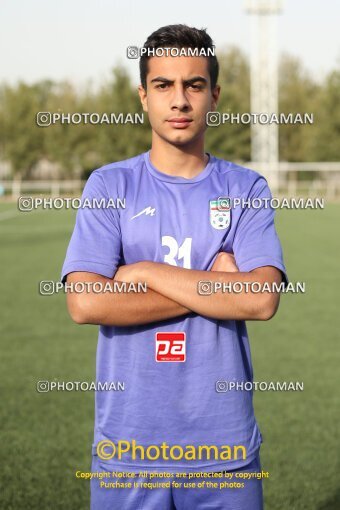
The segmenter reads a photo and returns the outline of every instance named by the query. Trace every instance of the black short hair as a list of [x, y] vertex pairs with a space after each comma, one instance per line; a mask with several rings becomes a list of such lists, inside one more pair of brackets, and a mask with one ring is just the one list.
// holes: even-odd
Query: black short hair
[[[151, 48], [155, 49], [160, 48], [195, 48], [207, 50], [214, 50], [213, 41], [206, 31], [206, 29], [199, 29], [182, 24], [163, 26], [149, 36], [144, 44], [143, 48]], [[217, 83], [219, 69], [219, 65], [216, 56], [208, 53], [208, 66], [211, 84], [211, 89], [214, 89]], [[148, 70], [147, 64], [150, 57], [146, 52], [140, 58], [139, 66], [141, 83], [146, 91], [146, 78]]]

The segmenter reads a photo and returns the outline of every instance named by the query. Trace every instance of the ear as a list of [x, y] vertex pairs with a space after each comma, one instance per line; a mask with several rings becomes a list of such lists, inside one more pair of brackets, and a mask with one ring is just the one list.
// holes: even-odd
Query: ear
[[219, 99], [221, 88], [219, 85], [216, 85], [214, 89], [212, 91], [212, 98], [211, 107], [212, 107], [211, 111], [215, 111], [216, 107], [217, 109], [217, 104]]
[[141, 85], [138, 86], [138, 91], [141, 103], [144, 111], [147, 112], [148, 112], [147, 99], [147, 93], [143, 86]]

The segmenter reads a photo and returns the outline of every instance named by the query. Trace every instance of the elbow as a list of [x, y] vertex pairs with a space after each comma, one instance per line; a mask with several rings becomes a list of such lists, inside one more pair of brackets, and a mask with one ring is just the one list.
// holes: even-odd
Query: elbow
[[90, 308], [88, 303], [88, 299], [84, 300], [81, 295], [79, 296], [73, 295], [68, 297], [67, 302], [67, 306], [69, 314], [72, 320], [77, 324], [92, 324], [92, 319], [89, 310]]
[[279, 294], [270, 294], [264, 293], [263, 295], [263, 299], [260, 307], [258, 311], [258, 315], [257, 319], [263, 321], [267, 321], [273, 318], [277, 311], [279, 304]]
[[69, 314], [74, 323], [81, 325], [82, 324], [88, 324], [90, 323], [86, 316], [83, 314], [78, 310], [69, 310]]

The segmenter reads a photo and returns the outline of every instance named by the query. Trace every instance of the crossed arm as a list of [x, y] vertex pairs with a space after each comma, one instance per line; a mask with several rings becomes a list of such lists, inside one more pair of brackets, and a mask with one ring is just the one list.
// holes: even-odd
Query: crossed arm
[[[214, 319], [233, 320], [269, 320], [275, 313], [279, 304], [279, 293], [246, 293], [244, 289], [241, 293], [217, 292], [210, 295], [201, 295], [198, 291], [199, 280], [223, 283], [238, 282], [280, 283], [282, 278], [281, 272], [273, 266], [261, 267], [249, 272], [239, 272], [232, 254], [221, 252], [217, 257], [210, 271], [200, 271], [171, 266], [167, 264], [145, 261], [119, 267], [113, 279], [122, 282], [147, 282], [147, 293], [141, 293], [67, 293], [67, 303], [69, 312], [73, 320], [80, 324], [90, 324], [124, 326], [145, 324], [185, 315], [192, 312]], [[85, 272], [73, 272], [68, 275], [67, 281], [72, 283], [79, 282], [112, 282], [112, 279], [96, 274]]]

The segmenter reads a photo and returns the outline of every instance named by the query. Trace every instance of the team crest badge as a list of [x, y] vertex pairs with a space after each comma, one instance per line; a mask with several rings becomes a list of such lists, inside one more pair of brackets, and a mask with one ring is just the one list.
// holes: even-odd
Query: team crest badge
[[230, 214], [231, 206], [229, 197], [221, 197], [216, 200], [209, 200], [210, 206], [210, 222], [212, 226], [216, 229], [220, 230], [227, 229], [230, 224]]

